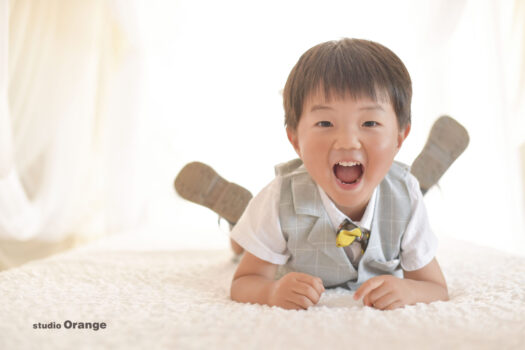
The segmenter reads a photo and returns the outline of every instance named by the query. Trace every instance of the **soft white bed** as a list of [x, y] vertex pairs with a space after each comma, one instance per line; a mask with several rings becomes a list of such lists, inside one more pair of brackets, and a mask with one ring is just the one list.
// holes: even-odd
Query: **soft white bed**
[[[449, 285], [451, 301], [415, 305], [392, 311], [377, 311], [354, 301], [350, 292], [340, 289], [326, 291], [318, 305], [306, 311], [289, 311], [265, 306], [235, 303], [229, 299], [229, 285], [235, 266], [228, 250], [174, 250], [168, 242], [120, 235], [69, 252], [0, 273], [0, 349], [59, 349], [84, 348], [139, 349], [158, 348], [181, 349], [322, 349], [326, 348], [371, 349], [381, 348], [396, 349], [525, 349], [525, 257], [516, 256], [450, 239], [442, 239], [438, 256]], [[66, 320], [73, 322], [105, 322], [106, 329], [64, 329]], [[51, 323], [61, 324], [61, 329], [34, 329], [34, 325]]]

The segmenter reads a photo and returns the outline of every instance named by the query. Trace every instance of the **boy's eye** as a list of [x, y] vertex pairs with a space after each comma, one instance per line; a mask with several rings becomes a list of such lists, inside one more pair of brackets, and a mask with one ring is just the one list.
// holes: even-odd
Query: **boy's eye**
[[331, 122], [329, 121], [321, 121], [317, 123], [316, 122], [316, 126], [325, 127], [329, 127], [333, 126]]
[[368, 127], [374, 127], [378, 125], [379, 124], [375, 121], [367, 121], [363, 123], [363, 126]]

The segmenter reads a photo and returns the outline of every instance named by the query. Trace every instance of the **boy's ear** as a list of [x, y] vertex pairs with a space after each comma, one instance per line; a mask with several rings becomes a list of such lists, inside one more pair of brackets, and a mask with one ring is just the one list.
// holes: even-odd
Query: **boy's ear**
[[411, 129], [411, 125], [410, 123], [406, 125], [405, 128], [400, 131], [398, 135], [398, 150], [401, 148], [402, 144], [409, 134]]
[[299, 156], [300, 157], [299, 149], [298, 144], [298, 140], [296, 131], [292, 130], [290, 127], [286, 127], [287, 136], [294, 149]]

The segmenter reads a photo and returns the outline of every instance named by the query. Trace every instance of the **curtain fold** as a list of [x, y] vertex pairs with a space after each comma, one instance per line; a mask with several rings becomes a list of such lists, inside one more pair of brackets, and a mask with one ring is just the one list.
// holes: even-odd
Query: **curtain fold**
[[139, 146], [138, 121], [140, 110], [140, 97], [137, 92], [141, 82], [141, 61], [133, 9], [128, 2], [97, 0], [50, 0], [42, 1], [20, 0], [0, 0], [0, 241], [0, 252], [8, 246], [7, 240], [18, 241], [36, 240], [49, 243], [71, 241], [71, 237], [94, 237], [137, 226], [143, 219], [144, 198], [138, 185], [140, 159], [133, 154]]

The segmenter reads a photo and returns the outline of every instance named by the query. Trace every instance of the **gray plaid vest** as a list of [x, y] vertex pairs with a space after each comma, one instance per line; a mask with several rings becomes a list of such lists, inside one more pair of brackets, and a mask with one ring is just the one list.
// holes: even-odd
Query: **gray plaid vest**
[[292, 271], [301, 272], [320, 277], [327, 288], [340, 286], [354, 290], [371, 277], [387, 274], [403, 277], [400, 263], [400, 246], [402, 237], [411, 216], [411, 202], [407, 182], [408, 167], [395, 161], [379, 186], [368, 245], [356, 269], [351, 264], [343, 248], [336, 247], [336, 232], [332, 225], [320, 198], [317, 186], [304, 167], [300, 159], [296, 159], [276, 166], [276, 174], [283, 177], [281, 192], [279, 214], [281, 229], [291, 256], [285, 265], [280, 267], [279, 276]]

